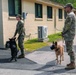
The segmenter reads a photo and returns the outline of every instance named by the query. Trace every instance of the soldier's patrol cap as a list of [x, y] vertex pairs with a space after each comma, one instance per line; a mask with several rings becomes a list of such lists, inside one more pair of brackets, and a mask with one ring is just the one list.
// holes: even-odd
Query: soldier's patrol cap
[[19, 17], [21, 19], [23, 17], [19, 14], [15, 17]]
[[73, 9], [73, 5], [71, 3], [67, 3], [64, 7], [64, 8], [71, 7], [69, 8]]

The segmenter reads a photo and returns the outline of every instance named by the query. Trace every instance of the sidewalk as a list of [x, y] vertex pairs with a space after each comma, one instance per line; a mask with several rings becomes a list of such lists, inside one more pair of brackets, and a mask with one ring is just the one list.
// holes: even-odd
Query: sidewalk
[[[49, 46], [42, 48], [36, 51], [29, 54], [26, 54], [25, 58], [21, 59], [20, 60], [19, 58], [17, 62], [14, 62], [14, 61], [10, 63], [9, 60], [10, 54], [10, 50], [0, 50], [0, 75], [75, 75], [76, 73], [76, 69], [72, 70], [68, 70], [68, 71], [64, 69], [67, 63], [69, 63], [69, 59], [70, 61], [69, 57], [65, 51], [64, 54], [64, 60], [61, 65], [57, 65], [55, 59], [55, 55], [54, 51], [51, 51], [49, 47]], [[76, 39], [75, 37], [74, 44], [74, 51], [76, 48]], [[62, 44], [62, 41], [60, 41], [59, 44]]]

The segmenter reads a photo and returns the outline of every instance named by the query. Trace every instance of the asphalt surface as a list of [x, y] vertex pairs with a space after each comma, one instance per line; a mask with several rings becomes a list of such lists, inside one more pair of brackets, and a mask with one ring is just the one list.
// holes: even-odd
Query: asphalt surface
[[[64, 48], [64, 62], [63, 60], [61, 66], [59, 63], [58, 66], [56, 62], [55, 58], [56, 60], [55, 52], [51, 50], [50, 51], [50, 46], [49, 46], [42, 48], [37, 50], [37, 51], [30, 53], [26, 53], [25, 58], [21, 59], [18, 59], [16, 63], [15, 61], [9, 62], [10, 56], [11, 58], [10, 54], [10, 50], [0, 50], [0, 75], [76, 75], [76, 69], [72, 70], [66, 70], [63, 68], [65, 68], [67, 63], [69, 63], [69, 59], [70, 60], [68, 55], [66, 51]], [[74, 50], [75, 52], [76, 53], [76, 39], [75, 37], [74, 44]], [[64, 46], [65, 49], [65, 47], [65, 45], [61, 40], [59, 43], [59, 44], [63, 46]], [[76, 54], [75, 53], [75, 56], [76, 56]]]

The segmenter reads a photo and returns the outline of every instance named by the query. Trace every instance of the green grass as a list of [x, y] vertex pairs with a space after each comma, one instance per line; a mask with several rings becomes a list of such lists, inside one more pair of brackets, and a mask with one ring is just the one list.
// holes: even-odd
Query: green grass
[[56, 41], [61, 39], [61, 37], [60, 35], [59, 37], [60, 33], [55, 33], [57, 34], [53, 34], [48, 36], [49, 40], [50, 41], [46, 42], [38, 42], [38, 40], [36, 39], [29, 40], [25, 41], [24, 46], [27, 52], [31, 52], [40, 48], [45, 47], [43, 46], [48, 46], [48, 43], [49, 42], [51, 42]]
[[57, 34], [53, 34], [48, 36], [49, 40], [49, 42], [57, 41], [62, 39], [63, 38], [59, 35], [62, 33], [55, 33]]
[[26, 51], [31, 52], [40, 48], [45, 47], [43, 46], [48, 46], [48, 44], [43, 42], [38, 42], [38, 40], [36, 39], [31, 39], [33, 40], [29, 40], [24, 43], [24, 48], [25, 46]]

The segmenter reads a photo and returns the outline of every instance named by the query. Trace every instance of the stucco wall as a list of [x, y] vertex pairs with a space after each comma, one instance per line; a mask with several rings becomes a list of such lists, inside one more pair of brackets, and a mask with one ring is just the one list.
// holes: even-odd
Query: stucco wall
[[4, 40], [3, 36], [4, 32], [3, 34], [3, 25], [2, 21], [3, 23], [2, 16], [2, 0], [0, 0], [0, 48], [2, 48], [4, 46], [3, 43], [4, 45], [3, 38]]
[[[43, 17], [41, 21], [40, 22], [40, 18], [38, 21], [35, 17], [35, 3], [41, 3], [39, 2], [31, 1], [31, 2], [27, 0], [23, 0], [22, 2], [22, 6], [23, 12], [27, 12], [28, 13], [27, 18], [25, 21], [25, 23], [26, 33], [29, 34], [30, 33], [34, 35], [31, 37], [36, 37], [36, 34], [34, 33], [37, 33], [37, 27], [42, 25], [43, 26], [47, 26], [48, 28], [48, 35], [51, 34], [53, 34], [55, 32], [54, 29], [55, 31], [54, 26], [54, 21], [55, 23], [54, 18], [54, 7], [56, 10], [56, 24], [57, 28], [59, 28], [61, 30], [63, 26], [64, 22], [64, 18], [61, 20], [58, 19], [58, 8], [57, 8], [53, 6], [52, 5], [53, 9], [53, 18], [49, 20], [47, 18], [47, 8], [48, 4], [42, 4], [43, 6]], [[49, 6], [51, 6], [50, 4]], [[63, 14], [63, 16], [64, 16], [64, 15]]]
[[40, 26], [48, 26], [48, 34], [54, 33], [53, 32], [54, 26], [53, 22], [55, 21], [52, 19], [48, 21], [47, 18], [47, 9], [46, 5], [43, 5], [43, 18], [41, 19], [36, 19], [35, 16], [35, 2], [30, 2], [23, 0], [22, 6], [23, 12], [27, 12], [28, 14], [26, 19], [25, 22], [26, 34], [30, 34], [29, 33], [33, 34], [32, 37], [36, 36], [38, 35], [34, 33], [37, 33], [37, 27]]
[[[51, 34], [53, 34], [55, 32], [54, 29], [55, 31], [54, 26], [55, 22], [54, 21], [54, 9], [58, 10], [58, 8], [57, 8], [53, 6], [52, 5], [53, 9], [53, 19], [48, 20], [47, 17], [47, 5], [49, 4], [42, 4], [43, 6], [43, 18], [38, 20], [38, 19], [35, 18], [35, 1], [37, 0], [31, 0], [33, 1], [29, 0], [22, 0], [22, 12], [27, 12], [28, 13], [27, 17], [25, 21], [25, 25], [26, 33], [27, 35], [31, 33], [31, 38], [37, 38], [38, 33], [37, 35], [38, 29], [37, 31], [38, 26], [47, 26], [48, 28], [48, 35]], [[3, 37], [4, 35], [3, 39], [4, 39], [3, 43], [5, 44], [5, 43], [8, 39], [9, 38], [13, 37], [16, 26], [17, 21], [16, 21], [15, 17], [10, 17], [8, 14], [8, 0], [2, 0], [2, 6], [3, 14], [2, 12], [3, 16]], [[59, 11], [56, 11], [56, 24], [58, 28], [61, 28], [64, 22], [64, 19], [60, 21], [58, 18], [58, 13], [57, 12]], [[39, 1], [38, 3], [40, 3]]]
[[4, 34], [3, 32], [4, 40], [4, 45], [5, 43], [9, 38], [13, 37], [16, 25], [17, 21], [16, 21], [15, 17], [11, 17], [13, 18], [9, 17], [8, 12], [8, 0], [2, 0], [2, 4], [3, 16], [3, 30]]
[[63, 17], [61, 18], [63, 19], [59, 19], [58, 16], [58, 9], [60, 8], [57, 8], [56, 11], [56, 29], [57, 27], [58, 31], [61, 31], [63, 28], [65, 19], [64, 18], [64, 10], [62, 10]]

